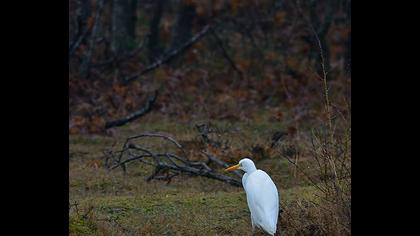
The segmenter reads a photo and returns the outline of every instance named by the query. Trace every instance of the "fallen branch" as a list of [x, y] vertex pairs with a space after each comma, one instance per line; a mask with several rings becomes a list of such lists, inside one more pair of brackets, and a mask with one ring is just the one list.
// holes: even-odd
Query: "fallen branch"
[[166, 139], [170, 141], [177, 146], [177, 147], [182, 149], [181, 143], [180, 145], [175, 139], [166, 135], [154, 133], [143, 133], [138, 135], [137, 135], [127, 138], [128, 141], [135, 139], [141, 138], [144, 137], [158, 137]]
[[144, 107], [137, 111], [132, 113], [127, 116], [117, 120], [111, 121], [106, 122], [105, 127], [105, 129], [109, 129], [110, 128], [124, 125], [127, 123], [139, 118], [149, 112], [152, 108], [152, 107], [156, 100], [158, 93], [158, 91], [155, 91], [153, 95], [148, 98], [146, 103]]
[[[225, 168], [230, 167], [228, 166], [230, 165], [225, 162], [219, 159], [215, 156], [211, 154], [204, 151], [201, 152], [206, 155], [210, 162], [215, 162], [213, 163], [217, 164], [222, 167]], [[242, 178], [242, 175], [240, 171], [236, 170], [231, 172], [235, 173], [234, 174], [241, 178]]]
[[[130, 144], [129, 142], [134, 140], [137, 139], [149, 137], [154, 137], [166, 139], [168, 141], [169, 141], [174, 144], [177, 148], [181, 150], [184, 156], [186, 157], [188, 156], [187, 155], [179, 142], [178, 142], [173, 138], [169, 136], [163, 134], [157, 133], [143, 133], [141, 134], [128, 137], [126, 141], [123, 146], [123, 150], [120, 154], [119, 159], [120, 161], [123, 153], [123, 151], [124, 151], [128, 148]], [[179, 159], [175, 154], [174, 157]], [[187, 161], [189, 161], [188, 158], [187, 159]]]
[[[242, 186], [241, 182], [233, 178], [219, 173], [212, 170], [210, 170], [203, 168], [195, 168], [190, 166], [176, 167], [176, 166], [164, 163], [160, 163], [158, 166], [160, 171], [161, 170], [165, 169], [179, 171], [185, 173], [186, 173], [197, 176], [202, 176], [213, 179], [221, 181], [226, 182], [234, 186], [238, 186], [238, 187]], [[152, 179], [157, 175], [155, 174], [151, 176], [150, 175], [149, 179]]]
[[[126, 164], [136, 161], [154, 167], [152, 173], [147, 177], [146, 181], [157, 180], [164, 180], [170, 183], [171, 179], [181, 174], [186, 174], [192, 176], [201, 176], [225, 182], [234, 186], [243, 186], [240, 180], [227, 175], [225, 175], [209, 167], [209, 164], [212, 162], [225, 168], [228, 165], [216, 157], [208, 153], [204, 153], [209, 157], [207, 163], [203, 161], [190, 161], [181, 145], [173, 138], [164, 134], [152, 133], [143, 133], [135, 136], [128, 137], [124, 143], [121, 150], [115, 152], [109, 151], [105, 153], [107, 163], [112, 158], [113, 166], [107, 165], [107, 167], [111, 170], [121, 167], [125, 173]], [[182, 151], [182, 155], [179, 155], [165, 151], [166, 152], [160, 152], [144, 147], [141, 141], [147, 137], [160, 138], [162, 141], [166, 141]], [[242, 175], [237, 176], [242, 177]]]
[[206, 25], [203, 29], [182, 45], [178, 48], [173, 50], [159, 58], [153, 63], [145, 68], [145, 69], [135, 74], [130, 76], [123, 80], [127, 83], [130, 82], [147, 73], [150, 72], [164, 64], [168, 62], [172, 59], [180, 54], [190, 47], [208, 33], [210, 28], [210, 25]]

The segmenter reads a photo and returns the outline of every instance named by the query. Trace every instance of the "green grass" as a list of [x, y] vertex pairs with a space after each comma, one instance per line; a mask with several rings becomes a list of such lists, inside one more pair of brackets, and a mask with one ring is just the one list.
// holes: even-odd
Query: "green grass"
[[[129, 234], [139, 234], [152, 231], [153, 235], [175, 235], [179, 234], [186, 235], [249, 235], [251, 229], [249, 211], [247, 206], [245, 193], [240, 189], [233, 192], [193, 193], [172, 191], [172, 192], [131, 196], [115, 196], [91, 197], [79, 201], [79, 208], [86, 209], [93, 207], [92, 213], [93, 217], [83, 220], [74, 213], [70, 215], [71, 222], [70, 227], [70, 233], [76, 236], [80, 233], [85, 234], [100, 233], [100, 228], [105, 228], [115, 234], [123, 233], [122, 228]], [[315, 190], [313, 187], [297, 187], [281, 191], [281, 202], [286, 209], [293, 202], [297, 200], [312, 200], [316, 198], [314, 194]], [[117, 224], [121, 229], [116, 229], [105, 224]], [[91, 222], [95, 222], [93, 227]]]
[[[96, 135], [92, 136], [73, 135], [69, 137], [70, 152], [69, 167], [70, 184], [69, 182], [70, 203], [77, 203], [78, 207], [71, 207], [70, 214], [69, 230], [71, 235], [250, 235], [251, 230], [250, 217], [246, 201], [246, 197], [242, 188], [234, 187], [222, 182], [201, 177], [179, 176], [174, 178], [170, 185], [160, 181], [145, 182], [151, 170], [146, 166], [134, 163], [128, 165], [128, 173], [124, 176], [119, 168], [110, 172], [102, 166], [104, 161], [102, 151], [114, 144], [118, 147], [123, 143], [126, 137], [146, 131], [157, 131], [169, 133], [178, 140], [192, 140], [196, 135], [193, 124], [172, 122], [167, 119], [145, 119], [141, 125], [133, 125], [120, 128], [114, 133], [113, 137]], [[297, 219], [301, 218], [303, 214], [313, 214], [308, 211], [300, 214], [302, 205], [313, 207], [318, 195], [316, 188], [312, 187], [300, 176], [294, 174], [294, 167], [278, 155], [256, 162], [257, 168], [265, 170], [272, 178], [280, 192], [281, 203], [285, 210], [284, 216], [280, 221], [278, 226], [279, 230], [287, 235], [293, 235], [297, 230], [296, 222], [288, 219], [292, 216]], [[265, 136], [268, 131], [268, 125], [251, 126], [241, 123], [233, 125], [222, 122], [214, 124], [227, 129], [234, 127], [238, 128], [245, 137]], [[254, 139], [247, 139], [249, 143], [236, 140], [233, 136], [231, 145], [240, 148], [258, 141]], [[150, 139], [147, 144], [154, 147], [160, 146], [156, 139]]]

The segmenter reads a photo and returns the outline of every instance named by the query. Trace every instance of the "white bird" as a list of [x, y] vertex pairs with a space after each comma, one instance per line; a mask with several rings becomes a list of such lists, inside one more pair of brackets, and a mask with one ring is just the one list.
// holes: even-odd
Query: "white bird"
[[255, 231], [255, 226], [259, 227], [271, 235], [276, 233], [279, 209], [279, 194], [274, 183], [267, 173], [262, 170], [257, 170], [253, 161], [245, 157], [244, 159], [240, 160], [238, 164], [225, 169], [227, 171], [231, 171], [239, 169], [246, 171], [242, 178], [242, 183], [246, 193], [248, 206], [251, 214], [252, 232], [253, 234]]

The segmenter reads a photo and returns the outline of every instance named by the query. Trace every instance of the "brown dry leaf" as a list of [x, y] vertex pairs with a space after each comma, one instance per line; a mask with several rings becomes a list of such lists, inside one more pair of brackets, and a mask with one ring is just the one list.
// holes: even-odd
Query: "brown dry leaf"
[[102, 161], [97, 159], [93, 159], [95, 160], [91, 160], [86, 163], [86, 166], [90, 168], [97, 169], [101, 167], [102, 167]]
[[206, 49], [206, 46], [204, 42], [200, 41], [196, 42], [192, 47], [194, 49], [198, 51], [200, 51]]
[[228, 94], [221, 94], [217, 96], [216, 100], [220, 103], [224, 103], [229, 101], [233, 98]]
[[275, 114], [275, 118], [278, 122], [279, 121], [283, 120], [284, 116], [282, 112], [280, 111], [279, 111]]
[[241, 71], [245, 71], [249, 69], [251, 65], [251, 61], [247, 59], [246, 59], [242, 56], [240, 56], [238, 55], [235, 60], [239, 70]]
[[196, 0], [182, 0], [182, 3], [185, 5], [195, 5], [196, 4]]
[[231, 0], [230, 2], [233, 14], [237, 14], [238, 8], [239, 10], [241, 0]]
[[195, 9], [197, 16], [201, 17], [205, 17], [209, 15], [210, 6], [208, 5], [211, 4], [207, 1], [198, 1], [195, 3], [196, 7]]
[[93, 109], [93, 106], [91, 104], [84, 102], [75, 107], [73, 112], [76, 114], [83, 116], [87, 116], [90, 115]]
[[298, 59], [293, 57], [290, 57], [286, 59], [286, 63], [288, 67], [290, 67], [292, 69], [298, 69], [299, 65], [299, 63]]
[[168, 19], [164, 19], [163, 21], [162, 19], [161, 26], [164, 32], [170, 32], [171, 30], [171, 26], [172, 28], [173, 23], [172, 21]]
[[252, 157], [252, 153], [246, 150], [235, 149], [233, 150], [229, 150], [222, 155], [218, 156], [224, 161], [227, 163], [236, 163], [240, 160], [245, 157]]
[[284, 11], [279, 11], [275, 14], [274, 18], [275, 22], [277, 25], [277, 26], [281, 26], [285, 21], [285, 20], [287, 13]]
[[278, 58], [279, 57], [277, 53], [272, 51], [268, 52], [264, 54], [265, 60], [270, 61], [276, 61]]
[[249, 94], [249, 91], [247, 90], [241, 89], [237, 89], [233, 91], [232, 92], [233, 96], [236, 98], [247, 98]]
[[91, 118], [91, 122], [89, 124], [89, 132], [94, 133], [100, 133], [104, 131], [105, 123], [105, 122], [104, 118], [97, 116], [95, 116]]
[[87, 20], [87, 26], [89, 30], [91, 30], [94, 24], [94, 17], [93, 16], [89, 16]]
[[185, 56], [185, 61], [190, 64], [194, 63], [195, 62], [199, 59], [197, 56], [197, 50], [195, 49], [191, 49], [193, 50], [188, 51]]
[[123, 95], [126, 94], [127, 88], [125, 86], [117, 85], [119, 84], [114, 84], [112, 90], [113, 88], [114, 93], [119, 95]]
[[69, 134], [79, 134], [79, 128], [75, 127], [71, 127], [70, 129], [69, 127]]
[[166, 81], [166, 80], [168, 76], [167, 72], [162, 68], [158, 68], [160, 69], [156, 69], [156, 71], [154, 75], [156, 80], [160, 82], [162, 82]]
[[212, 1], [213, 5], [212, 8], [214, 13], [218, 13], [218, 12], [222, 11], [225, 5], [225, 0], [216, 0]]
[[125, 107], [127, 110], [131, 110], [135, 109], [135, 102], [133, 96], [129, 96], [125, 99], [124, 104], [125, 102]]
[[70, 123], [72, 127], [74, 127], [84, 125], [85, 121], [85, 118], [81, 116], [74, 116], [73, 119], [71, 119]]
[[288, 127], [287, 131], [288, 135], [293, 136], [297, 131], [296, 127], [292, 126]]
[[217, 156], [220, 156], [221, 154], [221, 150], [213, 145], [212, 144], [208, 144], [207, 147], [208, 151], [213, 154]]

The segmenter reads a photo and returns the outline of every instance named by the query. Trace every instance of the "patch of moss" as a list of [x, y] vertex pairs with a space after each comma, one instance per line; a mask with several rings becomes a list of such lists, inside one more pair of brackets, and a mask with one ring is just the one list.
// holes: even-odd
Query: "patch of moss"
[[88, 218], [87, 217], [77, 216], [71, 215], [69, 218], [69, 234], [72, 235], [90, 235], [94, 233], [96, 228], [94, 222]]

